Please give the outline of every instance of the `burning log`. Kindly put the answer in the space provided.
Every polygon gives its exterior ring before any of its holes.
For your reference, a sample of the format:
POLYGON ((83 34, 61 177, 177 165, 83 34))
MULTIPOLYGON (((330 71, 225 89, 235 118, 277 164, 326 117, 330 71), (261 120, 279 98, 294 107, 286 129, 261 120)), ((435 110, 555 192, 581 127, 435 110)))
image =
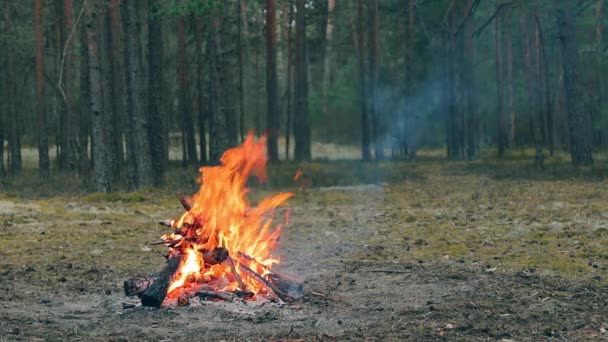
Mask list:
POLYGON ((206 264, 213 265, 219 264, 223 262, 228 258, 229 258, 228 250, 226 248, 222 247, 218 247, 214 249, 209 251, 210 250, 203 250, 201 251, 203 255, 203 259, 206 264))
POLYGON ((229 255, 227 259, 232 272, 239 285, 239 287, 242 291, 246 291, 246 286, 242 280, 236 269, 234 261, 229 255))
POLYGON ((268 291, 284 301, 291 301, 294 299, 286 293, 281 290, 267 280, 262 276, 247 266, 241 263, 239 266, 240 270, 247 274, 250 277, 254 278, 264 286, 268 291))
POLYGON ((167 265, 160 271, 154 281, 141 296, 141 301, 143 306, 160 307, 167 294, 172 276, 177 270, 181 261, 181 254, 176 254, 167 261, 167 265))
MULTIPOLYGON (((288 294, 290 297, 297 298, 301 297, 303 294, 303 285, 302 281, 293 277, 284 274, 278 273, 273 272, 273 273, 268 274, 268 280, 271 284, 275 286, 284 293, 288 294)), ((238 251, 238 255, 241 260, 248 263, 255 262, 259 263, 257 260, 246 254, 238 251)))
POLYGON ((192 208, 192 202, 182 194, 178 194, 178 197, 180 202, 186 211, 190 211, 192 208))

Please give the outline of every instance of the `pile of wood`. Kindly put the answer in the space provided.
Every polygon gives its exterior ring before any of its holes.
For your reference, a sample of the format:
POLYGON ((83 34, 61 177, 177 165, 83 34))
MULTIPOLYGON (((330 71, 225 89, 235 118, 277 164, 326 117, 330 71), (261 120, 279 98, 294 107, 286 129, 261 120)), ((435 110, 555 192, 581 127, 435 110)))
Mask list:
MULTIPOLYGON (((233 259, 228 250, 223 247, 218 247, 212 250, 199 250, 206 265, 215 265, 225 263, 230 267, 232 275, 239 285, 239 289, 233 292, 215 291, 209 286, 202 286, 192 294, 204 299, 224 300, 231 301, 235 298, 252 298, 255 294, 248 290, 240 275, 244 275, 260 284, 266 291, 269 296, 281 301, 290 301, 302 296, 303 286, 301 281, 280 273, 270 273, 263 276, 246 265, 257 261, 244 253, 238 251, 235 256, 237 260, 233 259)), ((182 261, 183 254, 174 249, 168 257, 165 267, 160 271, 144 277, 127 279, 124 283, 124 291, 126 296, 138 296, 143 306, 160 307, 165 299, 172 280, 182 261)), ((176 232, 181 238, 174 240, 164 240, 154 244, 163 244, 173 248, 180 245, 187 235, 177 229, 176 232)), ((191 203, 181 195, 179 200, 188 212, 191 208, 191 203)), ((164 220, 160 224, 171 227, 171 220, 164 220)))
MULTIPOLYGON (((220 247, 215 250, 203 253, 205 262, 213 265, 224 262, 228 262, 239 284, 239 290, 231 292, 221 291, 213 291, 210 287, 203 287, 192 294, 204 298, 231 301, 235 298, 252 298, 254 293, 247 290, 236 268, 243 274, 256 281, 264 287, 268 295, 282 301, 292 301, 303 294, 303 285, 301 281, 286 275, 274 272, 263 276, 241 262, 235 268, 235 263, 224 248, 220 247)), ((124 291, 126 296, 138 296, 143 306, 160 307, 166 297, 171 281, 181 262, 182 254, 178 253, 168 258, 164 268, 160 271, 141 278, 129 278, 124 283, 124 291)), ((249 257, 240 252, 238 257, 245 262, 249 257)))

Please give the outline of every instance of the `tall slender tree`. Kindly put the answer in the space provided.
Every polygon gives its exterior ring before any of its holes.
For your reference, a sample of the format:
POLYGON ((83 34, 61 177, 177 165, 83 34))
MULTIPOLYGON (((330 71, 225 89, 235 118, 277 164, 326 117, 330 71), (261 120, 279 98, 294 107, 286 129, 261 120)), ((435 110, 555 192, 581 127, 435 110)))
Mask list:
POLYGON ((60 141, 62 150, 60 156, 60 160, 58 164, 62 170, 71 171, 75 171, 77 167, 75 145, 75 130, 74 119, 76 107, 76 92, 74 91, 75 79, 76 74, 74 68, 74 46, 73 42, 74 22, 74 8, 72 0, 63 0, 63 10, 61 13, 62 24, 61 33, 62 44, 61 65, 59 85, 62 97, 61 114, 61 124, 60 141))
POLYGON ((325 30, 325 41, 323 65, 322 86, 322 108, 321 110, 324 115, 327 115, 328 97, 332 75, 333 47, 334 28, 336 0, 327 0, 327 12, 325 30))
POLYGON ((163 80, 163 42, 162 25, 160 19, 155 15, 154 11, 159 4, 159 0, 151 0, 149 3, 147 16, 148 26, 148 40, 147 44, 148 70, 148 97, 147 110, 148 128, 152 166, 154 179, 154 185, 159 186, 163 184, 163 179, 168 159, 168 151, 165 131, 166 124, 162 114, 163 80))
POLYGON ((127 84, 128 106, 130 133, 132 135, 131 154, 135 161, 135 165, 134 184, 131 185, 136 188, 145 187, 153 185, 153 176, 149 141, 147 117, 145 113, 145 87, 142 64, 140 32, 138 22, 138 13, 135 1, 125 1, 126 31, 126 44, 127 84))
POLYGON ((377 65, 378 53, 378 29, 379 25, 378 12, 378 0, 371 0, 369 3, 369 13, 367 26, 368 30, 368 92, 369 110, 371 117, 372 129, 374 144, 375 159, 380 160, 384 159, 384 151, 383 140, 381 136, 382 124, 382 119, 378 110, 377 91, 378 63, 377 65))
POLYGON ((564 80, 566 109, 568 113, 568 122, 570 137, 570 150, 573 165, 580 166, 591 165, 593 162, 592 153, 591 130, 591 121, 590 114, 585 104, 584 96, 582 92, 579 78, 578 63, 578 46, 575 34, 575 12, 573 8, 565 7, 556 10, 556 23, 558 28, 562 59, 562 64, 564 80))
POLYGON ((278 91, 277 68, 277 32, 276 9, 276 0, 266 0, 266 76, 267 110, 268 157, 271 163, 279 161, 278 150, 279 121, 278 104, 278 91))
MULTIPOLYGON (((44 92, 44 87, 45 83, 44 76, 44 41, 42 23, 42 4, 41 0, 35 0, 35 19, 36 71, 36 102, 38 129, 38 141, 39 171, 43 177, 48 177, 49 173, 49 160, 48 143, 46 110, 44 92)), ((2 149, 4 148, 2 140, 2 149)))
POLYGON ((365 46, 365 20, 363 4, 363 0, 357 0, 357 13, 356 40, 359 75, 360 110, 361 124, 361 144, 362 158, 365 162, 371 160, 370 143, 370 133, 368 116, 367 85, 367 76, 365 46))
POLYGON ((310 122, 308 104, 308 64, 306 41, 306 28, 305 9, 306 0, 296 0, 296 26, 295 49, 295 115, 294 119, 295 151, 295 160, 300 161, 307 161, 311 159, 311 141, 310 122))
POLYGON ((503 25, 503 18, 498 8, 497 11, 497 15, 494 22, 495 48, 495 59, 496 81, 496 89, 497 93, 496 98, 497 128, 497 134, 498 156, 502 157, 505 152, 507 140, 507 121, 504 109, 504 76, 503 37, 502 33, 503 25))
POLYGON ((205 78, 206 70, 205 58, 209 53, 209 48, 203 50, 203 44, 206 38, 205 21, 195 17, 196 21, 193 25, 195 30, 196 71, 197 105, 198 116, 199 136, 199 144, 200 164, 208 164, 206 134, 207 130, 206 125, 209 115, 209 101, 210 97, 205 86, 205 78))
POLYGON ((110 145, 105 132, 107 121, 105 117, 107 114, 104 108, 104 98, 102 83, 102 73, 101 58, 99 49, 101 39, 100 34, 103 29, 103 17, 101 8, 102 4, 102 0, 87 0, 85 9, 86 17, 87 45, 89 72, 89 77, 91 105, 93 153, 94 159, 94 178, 95 190, 99 192, 111 192, 111 169, 108 151, 110 145))
POLYGON ((285 141, 285 160, 289 160, 292 125, 293 99, 293 34, 292 30, 293 26, 294 6, 293 0, 288 0, 288 16, 286 24, 287 28, 287 51, 286 88, 286 108, 285 141))
POLYGON ((182 133, 185 144, 185 153, 183 164, 196 164, 198 159, 196 150, 195 135, 194 127, 191 109, 190 88, 190 84, 188 62, 186 42, 186 37, 185 18, 179 18, 177 24, 177 36, 178 40, 177 63, 177 71, 176 73, 178 89, 178 109, 180 113, 182 133))
POLYGON ((88 174, 90 162, 89 157, 89 140, 91 124, 90 120, 91 104, 89 72, 89 61, 87 29, 87 24, 80 26, 80 46, 81 50, 80 73, 80 99, 78 115, 78 171, 79 175, 84 176, 88 174))

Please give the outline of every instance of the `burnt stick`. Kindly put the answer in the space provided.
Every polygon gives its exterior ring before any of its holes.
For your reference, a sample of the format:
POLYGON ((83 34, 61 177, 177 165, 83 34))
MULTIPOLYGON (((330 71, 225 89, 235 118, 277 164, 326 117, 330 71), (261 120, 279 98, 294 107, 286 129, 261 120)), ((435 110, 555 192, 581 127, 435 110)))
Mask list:
POLYGON ((182 194, 178 194, 178 197, 180 202, 186 211, 190 211, 192 208, 192 202, 182 194))
POLYGON ((240 290, 245 291, 247 290, 246 286, 242 280, 242 279, 238 273, 235 266, 234 260, 228 255, 227 260, 231 269, 231 270, 239 285, 240 290))
POLYGON ((291 301, 294 299, 283 291, 282 291, 256 272, 247 266, 243 264, 239 264, 239 268, 249 276, 255 278, 259 282, 271 292, 284 301, 291 301))
POLYGON ((177 270, 180 264, 182 256, 178 253, 170 258, 167 262, 167 265, 158 273, 158 277, 156 279, 141 296, 141 301, 143 306, 156 307, 160 307, 167 294, 172 277, 177 270))

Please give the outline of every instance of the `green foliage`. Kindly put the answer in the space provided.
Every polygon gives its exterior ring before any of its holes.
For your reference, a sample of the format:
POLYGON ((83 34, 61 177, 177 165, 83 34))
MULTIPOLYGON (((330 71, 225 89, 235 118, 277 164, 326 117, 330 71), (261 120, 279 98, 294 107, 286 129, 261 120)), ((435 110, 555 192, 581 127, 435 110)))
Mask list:
POLYGON ((221 12, 225 6, 225 1, 221 0, 161 0, 153 10, 155 15, 162 16, 176 17, 181 16, 194 15, 198 16, 211 15, 221 12))

